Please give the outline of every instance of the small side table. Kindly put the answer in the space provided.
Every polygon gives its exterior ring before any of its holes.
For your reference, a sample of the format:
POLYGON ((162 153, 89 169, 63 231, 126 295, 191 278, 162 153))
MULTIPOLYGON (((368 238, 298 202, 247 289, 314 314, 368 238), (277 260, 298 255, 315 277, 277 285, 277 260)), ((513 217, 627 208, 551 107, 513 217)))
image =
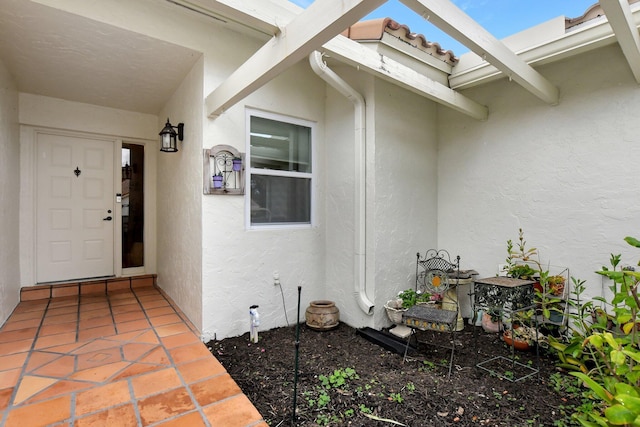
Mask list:
MULTIPOLYGON (((501 316, 508 313, 513 320, 513 313, 534 309, 534 286, 535 281, 496 276, 475 280, 473 292, 474 300, 474 319, 477 315, 479 310, 491 310, 499 312, 501 316)), ((536 367, 529 366, 516 361, 514 349, 512 345, 510 360, 502 356, 496 356, 476 364, 478 368, 485 370, 501 378, 514 382, 519 381, 539 373, 539 352, 536 344, 536 367), (506 359, 514 367, 518 366, 524 373, 520 375, 515 375, 513 370, 509 376, 504 372, 499 372, 488 367, 494 362, 500 362, 506 359)), ((535 326, 537 331, 537 321, 536 316, 532 316, 535 326)))

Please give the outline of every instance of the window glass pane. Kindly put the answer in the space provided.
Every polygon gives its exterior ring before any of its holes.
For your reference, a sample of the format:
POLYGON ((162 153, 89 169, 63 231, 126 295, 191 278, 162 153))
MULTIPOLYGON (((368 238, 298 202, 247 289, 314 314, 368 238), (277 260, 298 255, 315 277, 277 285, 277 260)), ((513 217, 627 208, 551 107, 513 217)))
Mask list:
POLYGON ((265 224, 274 223, 311 223, 311 217, 311 179, 259 175, 253 174, 251 178, 251 223, 265 224))
POLYGON ((144 183, 143 179, 144 173, 144 147, 140 145, 122 143, 122 177, 121 190, 122 200, 121 204, 122 210, 122 268, 140 267, 144 265, 144 237, 143 233, 144 227, 144 183))
POLYGON ((276 170, 292 171, 310 173, 311 169, 311 128, 309 127, 252 116, 250 140, 251 148, 251 167, 276 170))

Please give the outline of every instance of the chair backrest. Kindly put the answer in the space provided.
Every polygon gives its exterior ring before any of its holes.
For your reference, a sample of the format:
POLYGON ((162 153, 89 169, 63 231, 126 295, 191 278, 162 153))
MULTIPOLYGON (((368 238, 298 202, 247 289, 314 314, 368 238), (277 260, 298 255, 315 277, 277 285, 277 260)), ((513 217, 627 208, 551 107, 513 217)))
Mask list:
POLYGON ((451 285, 450 281, 452 276, 458 278, 459 272, 460 257, 458 256, 455 263, 451 262, 449 253, 445 250, 428 249, 423 257, 417 252, 416 273, 416 291, 425 292, 432 294, 437 294, 444 296, 451 285))

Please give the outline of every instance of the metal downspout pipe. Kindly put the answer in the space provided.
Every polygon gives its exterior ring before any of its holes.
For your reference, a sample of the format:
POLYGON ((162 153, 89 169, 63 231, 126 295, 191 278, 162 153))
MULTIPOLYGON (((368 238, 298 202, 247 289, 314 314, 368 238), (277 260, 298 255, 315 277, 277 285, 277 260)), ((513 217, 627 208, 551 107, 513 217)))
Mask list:
POLYGON ((354 105, 355 127, 355 218, 354 229, 355 233, 354 258, 355 293, 357 302, 362 311, 368 315, 373 315, 374 304, 368 297, 366 293, 366 184, 366 113, 364 97, 356 91, 325 64, 319 51, 315 51, 310 54, 309 59, 311 67, 317 75, 351 101, 354 105))

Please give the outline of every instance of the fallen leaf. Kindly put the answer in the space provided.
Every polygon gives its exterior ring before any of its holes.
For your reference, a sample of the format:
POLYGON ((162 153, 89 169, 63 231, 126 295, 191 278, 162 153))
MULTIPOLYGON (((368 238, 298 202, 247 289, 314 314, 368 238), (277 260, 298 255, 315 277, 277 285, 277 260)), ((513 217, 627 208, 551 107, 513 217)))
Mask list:
POLYGON ((449 415, 449 413, 447 412, 437 412, 437 415, 443 417, 445 417, 449 415))

